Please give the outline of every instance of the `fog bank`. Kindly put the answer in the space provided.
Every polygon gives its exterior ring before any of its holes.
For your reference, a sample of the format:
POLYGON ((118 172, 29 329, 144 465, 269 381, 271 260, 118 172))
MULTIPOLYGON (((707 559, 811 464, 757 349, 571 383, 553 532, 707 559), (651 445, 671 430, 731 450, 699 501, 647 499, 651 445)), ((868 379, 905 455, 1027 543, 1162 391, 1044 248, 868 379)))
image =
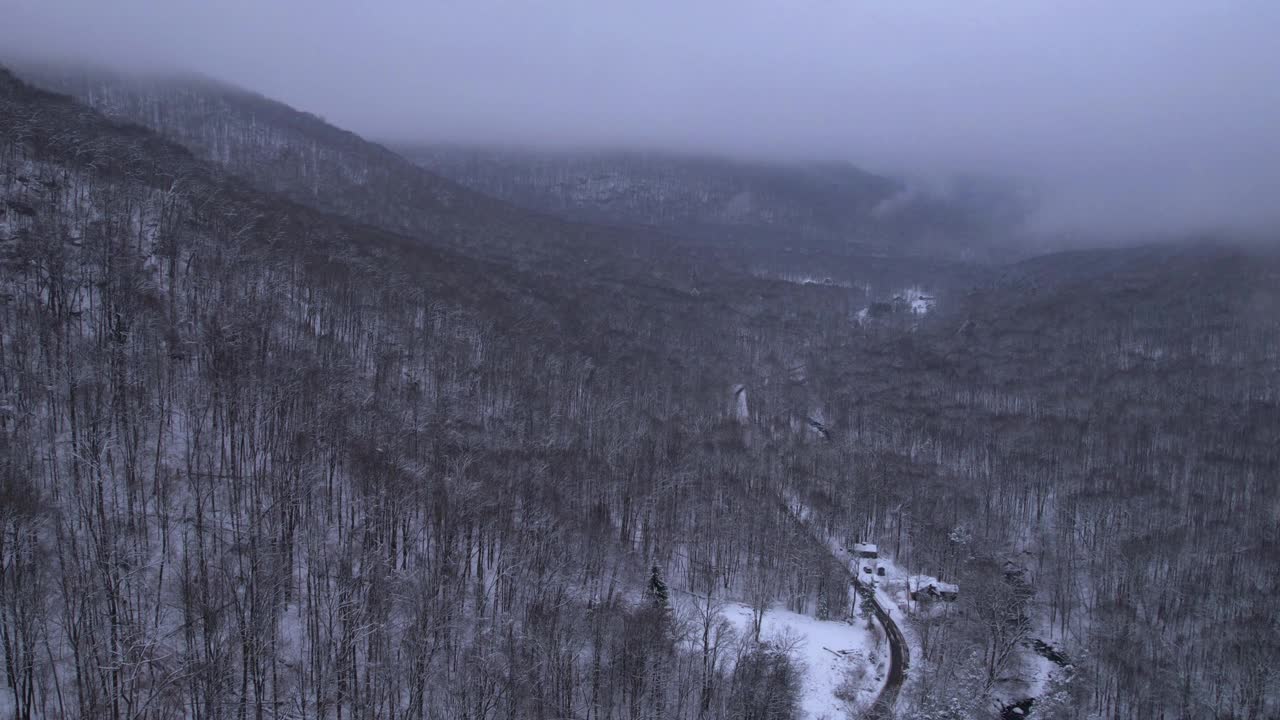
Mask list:
POLYGON ((1273 197, 1280 186, 1280 67, 1280 3, 1258 0, 1215 3, 1186 0, 1048 3, 1013 0, 949 0, 768 2, 761 0, 648 1, 643 3, 391 0, 370 4, 317 0, 170 2, 159 0, 10 0, 0 32, 0 53, 106 62, 133 69, 199 71, 274 97, 367 136, 386 140, 521 144, 540 146, 645 147, 787 159, 845 159, 881 172, 920 177, 979 172, 1021 178, 1045 199, 1038 226, 1135 232, 1213 227, 1270 228, 1280 219, 1273 197))

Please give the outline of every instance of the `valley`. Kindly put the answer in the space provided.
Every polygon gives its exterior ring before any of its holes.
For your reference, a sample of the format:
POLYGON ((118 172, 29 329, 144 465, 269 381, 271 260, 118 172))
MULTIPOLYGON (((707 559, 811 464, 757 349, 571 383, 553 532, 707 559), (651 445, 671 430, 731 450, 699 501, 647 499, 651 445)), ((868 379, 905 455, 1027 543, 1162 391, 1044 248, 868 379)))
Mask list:
POLYGON ((933 194, 847 164, 743 160, 670 152, 562 152, 428 145, 389 149, 273 99, 205 78, 20 63, 0 72, 0 641, 4 662, 0 719, 304 718, 818 720, 859 717, 958 720, 1025 713, 1041 718, 1271 717, 1280 712, 1275 558, 1280 550, 1280 250, 1227 235, 1039 252, 1017 244, 1023 203, 975 182, 933 194), (879 546, 868 573, 848 550, 859 543, 879 546), (911 597, 911 578, 927 578, 935 595, 911 597))

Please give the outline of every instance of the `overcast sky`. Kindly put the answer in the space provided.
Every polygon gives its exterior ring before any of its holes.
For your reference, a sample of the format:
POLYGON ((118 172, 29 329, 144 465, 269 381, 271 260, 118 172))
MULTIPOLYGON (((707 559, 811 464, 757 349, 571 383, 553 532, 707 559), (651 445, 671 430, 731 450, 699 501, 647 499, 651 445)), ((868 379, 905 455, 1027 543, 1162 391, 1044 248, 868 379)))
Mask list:
POLYGON ((934 175, 960 171, 1015 174, 1057 192, 1048 220, 1174 226, 1184 222, 1269 224, 1280 216, 1280 0, 278 0, 4 0, 0 47, 18 53, 72 54, 153 68, 196 70, 253 89, 376 139, 660 147, 717 152, 847 159, 887 172, 934 175))

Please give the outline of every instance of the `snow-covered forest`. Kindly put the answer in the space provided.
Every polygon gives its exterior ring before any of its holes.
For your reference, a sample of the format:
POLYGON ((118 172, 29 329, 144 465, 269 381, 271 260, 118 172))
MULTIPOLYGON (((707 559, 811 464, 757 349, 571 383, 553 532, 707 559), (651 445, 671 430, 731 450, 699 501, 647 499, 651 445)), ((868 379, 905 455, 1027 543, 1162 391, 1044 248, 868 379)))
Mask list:
MULTIPOLYGON (((852 215, 777 252, 701 228, 695 241, 628 216, 561 216, 541 199, 566 180, 537 175, 523 208, 480 194, 505 165, 451 180, 288 106, 204 79, 127 77, 32 68, 29 77, 58 95, 0 73, 0 718, 683 719, 991 718, 1017 712, 1045 718, 1273 717, 1280 713, 1280 586, 1280 254, 1222 242, 1057 253, 1008 264, 854 250, 917 230, 936 242, 936 215, 880 220, 883 186, 869 179, 822 184, 852 215), (955 600, 913 599, 913 577, 958 586, 955 600), (879 554, 865 572, 845 550, 870 540, 879 554), (867 232, 866 240, 832 249, 832 228, 867 232), (898 689, 890 645, 905 657, 898 689)), ((675 172, 663 162, 607 164, 610 193, 659 174, 659 196, 739 198, 731 168, 702 158, 675 172)), ((794 203, 794 215, 733 216, 761 236, 808 210, 794 203)), ((810 191, 805 184, 767 196, 781 207, 810 191)))

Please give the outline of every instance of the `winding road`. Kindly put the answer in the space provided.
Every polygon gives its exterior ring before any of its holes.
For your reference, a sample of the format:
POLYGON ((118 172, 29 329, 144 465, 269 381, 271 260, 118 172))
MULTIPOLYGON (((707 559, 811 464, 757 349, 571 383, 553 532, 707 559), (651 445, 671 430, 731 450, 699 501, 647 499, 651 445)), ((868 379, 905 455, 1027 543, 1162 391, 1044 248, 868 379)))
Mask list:
POLYGON ((890 661, 885 685, 865 717, 876 720, 892 717, 909 662, 909 652, 907 644, 899 628, 889 612, 884 608, 874 593, 874 589, 863 585, 860 579, 854 574, 854 582, 863 598, 870 600, 870 605, 875 615, 885 629, 890 646, 890 661))
POLYGON ((885 630, 890 647, 890 659, 886 682, 865 716, 870 720, 886 720, 892 717, 910 660, 907 642, 892 615, 882 604, 875 592, 875 579, 865 584, 859 574, 857 561, 843 548, 824 539, 810 527, 799 510, 783 499, 782 506, 798 525, 824 546, 841 565, 849 576, 851 589, 867 600, 874 614, 885 630))

